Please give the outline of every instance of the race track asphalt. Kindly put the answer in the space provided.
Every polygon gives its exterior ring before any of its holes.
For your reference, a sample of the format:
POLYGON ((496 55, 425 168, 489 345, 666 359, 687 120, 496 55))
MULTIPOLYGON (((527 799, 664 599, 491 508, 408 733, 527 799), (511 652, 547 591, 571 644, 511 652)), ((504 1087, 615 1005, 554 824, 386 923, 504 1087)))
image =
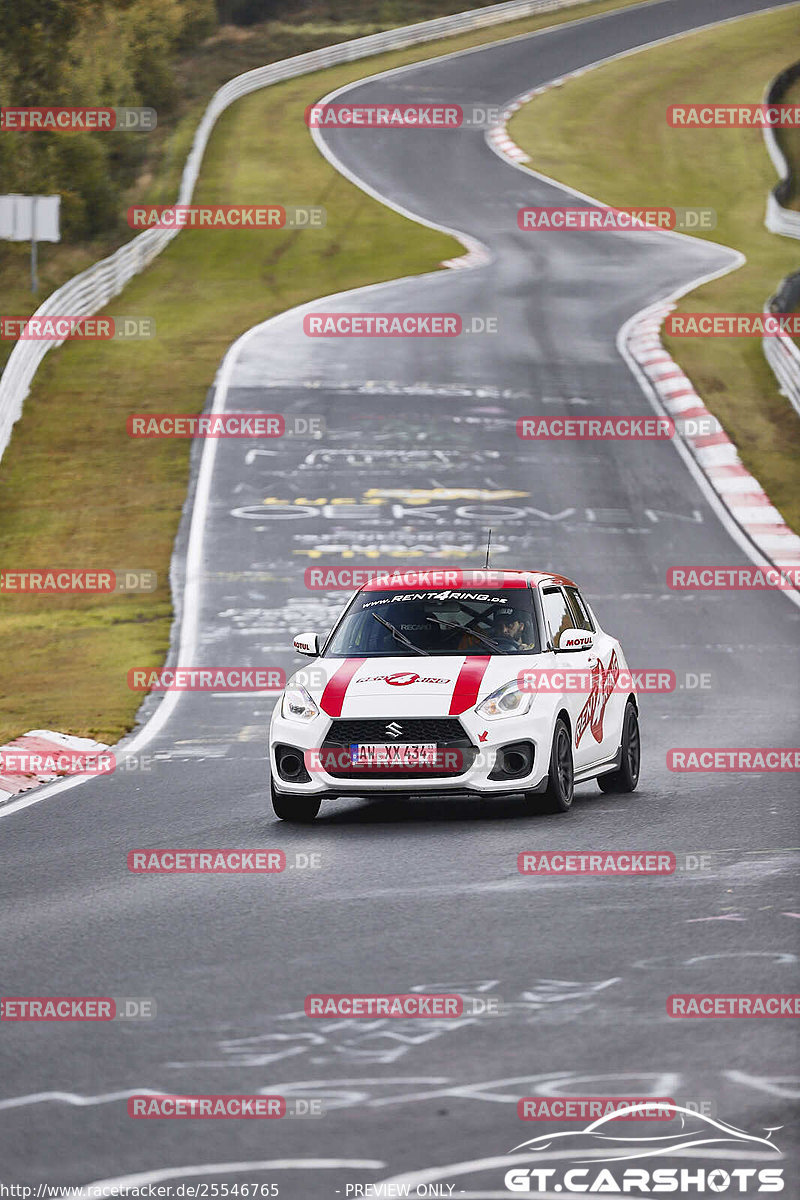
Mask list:
MULTIPOLYGON (((505 1195, 502 1167, 452 1167, 505 1154, 520 1142, 554 1128, 520 1122, 515 1101, 526 1094, 654 1095, 710 1105, 717 1116, 756 1136, 776 1127, 792 1196, 800 1194, 791 1103, 798 1093, 794 1023, 786 1020, 673 1020, 665 1014, 670 993, 790 992, 797 973, 797 786, 793 774, 675 774, 666 768, 669 747, 796 745, 799 610, 781 593, 670 592, 665 573, 673 564, 749 562, 670 442, 521 442, 514 432, 519 415, 653 415, 649 402, 615 347, 619 327, 643 306, 732 260, 725 248, 653 233, 523 234, 515 218, 522 204, 575 204, 557 187, 502 162, 477 129, 450 131, 326 131, 324 144, 354 178, 417 215, 476 237, 492 252, 488 265, 396 281, 289 312, 250 332, 226 363, 226 409, 324 417, 327 431, 319 440, 220 441, 199 489, 208 499, 199 560, 189 567, 199 595, 195 665, 297 667, 290 636, 301 629, 328 630, 347 593, 305 588, 309 565, 480 565, 487 526, 494 528, 493 566, 555 569, 576 578, 634 666, 672 668, 682 687, 641 699, 645 759, 639 792, 612 798, 585 784, 568 816, 529 818, 517 802, 335 801, 305 830, 278 823, 270 811, 264 739, 274 696, 184 694, 142 749, 137 767, 1 812, 3 851, 0 915, 3 994, 155 997, 158 1017, 148 1022, 3 1024, 0 1100, 0 1182, 74 1184, 172 1170, 169 1181, 275 1182, 290 1200, 345 1196, 347 1187, 441 1166, 440 1180, 486 1195, 505 1195), (302 1013, 307 992, 404 993, 461 990, 502 997, 502 1015, 455 1022, 308 1020, 302 1013), (187 1094, 271 1092, 322 1099, 325 1117, 279 1121, 131 1121, 124 1097, 146 1089, 187 1094), (526 879, 516 869, 521 849, 653 849, 708 856, 705 868, 657 878, 526 879), (271 876, 134 876, 125 867, 130 848, 267 847, 320 856, 320 867, 271 876), (444 312, 497 318, 498 333, 443 339, 311 339, 302 332, 307 311, 444 312)), ((679 31, 768 6, 748 0, 665 0, 424 64, 349 87, 346 100, 497 104, 585 64, 679 31)), ((184 582, 201 447, 173 566, 179 602, 184 582)), ((729 1146, 681 1162, 694 1165, 770 1165, 729 1146)))

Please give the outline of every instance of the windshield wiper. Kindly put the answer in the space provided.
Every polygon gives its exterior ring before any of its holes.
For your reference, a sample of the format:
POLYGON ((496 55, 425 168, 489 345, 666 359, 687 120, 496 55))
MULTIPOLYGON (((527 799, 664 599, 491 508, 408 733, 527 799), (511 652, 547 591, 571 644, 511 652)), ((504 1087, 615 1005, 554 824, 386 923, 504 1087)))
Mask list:
POLYGON ((399 642, 413 650, 417 653, 423 655, 430 656, 430 652, 417 646, 391 624, 373 612, 370 615, 378 622, 389 630, 395 638, 399 642))
POLYGON ((468 628, 460 623, 449 621, 441 617, 429 615, 426 619, 430 621, 437 622, 442 626, 448 627, 459 630, 468 635, 476 637, 491 648, 497 651, 503 652, 499 644, 492 639, 473 628, 468 628))

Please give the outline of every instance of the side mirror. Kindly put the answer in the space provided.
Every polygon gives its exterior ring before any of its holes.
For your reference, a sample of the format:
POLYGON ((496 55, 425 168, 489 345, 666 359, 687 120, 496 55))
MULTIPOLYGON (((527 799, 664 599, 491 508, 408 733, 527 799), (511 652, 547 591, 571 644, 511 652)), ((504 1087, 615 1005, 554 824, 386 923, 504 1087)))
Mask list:
POLYGON ((556 640, 555 649, 559 652, 573 652, 590 650, 594 645, 594 634, 586 630, 564 629, 556 640))
POLYGON ((317 657, 319 652, 319 639, 317 634, 310 632, 304 632, 294 636, 293 641, 293 647, 295 651, 306 656, 312 657, 317 657))

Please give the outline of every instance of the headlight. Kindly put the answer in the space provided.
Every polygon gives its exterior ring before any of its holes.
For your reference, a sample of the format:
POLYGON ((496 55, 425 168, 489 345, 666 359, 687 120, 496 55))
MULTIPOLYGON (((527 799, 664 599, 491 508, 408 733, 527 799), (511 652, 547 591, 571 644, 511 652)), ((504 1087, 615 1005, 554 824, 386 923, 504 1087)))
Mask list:
POLYGON ((319 709, 305 688, 298 686, 291 686, 286 688, 283 694, 281 706, 281 714, 284 719, 301 722, 310 722, 319 716, 319 709))
POLYGON ((502 686, 481 702, 475 709, 476 714, 487 719, 495 719, 504 717, 524 715, 530 708, 533 698, 533 692, 521 691, 516 679, 502 686))

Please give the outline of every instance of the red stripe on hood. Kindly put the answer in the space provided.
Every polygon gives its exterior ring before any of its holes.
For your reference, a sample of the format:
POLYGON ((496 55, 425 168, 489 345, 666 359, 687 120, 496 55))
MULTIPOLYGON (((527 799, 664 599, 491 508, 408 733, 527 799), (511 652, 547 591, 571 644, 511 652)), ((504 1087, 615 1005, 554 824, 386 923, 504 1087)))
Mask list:
POLYGON ((345 660, 328 681, 325 688, 320 701, 321 707, 326 714, 332 717, 341 717, 345 696, 351 679, 366 660, 362 658, 353 658, 345 660))
POLYGON ((448 715, 458 715, 475 704, 482 680, 490 661, 490 656, 470 656, 466 657, 456 681, 448 715))

